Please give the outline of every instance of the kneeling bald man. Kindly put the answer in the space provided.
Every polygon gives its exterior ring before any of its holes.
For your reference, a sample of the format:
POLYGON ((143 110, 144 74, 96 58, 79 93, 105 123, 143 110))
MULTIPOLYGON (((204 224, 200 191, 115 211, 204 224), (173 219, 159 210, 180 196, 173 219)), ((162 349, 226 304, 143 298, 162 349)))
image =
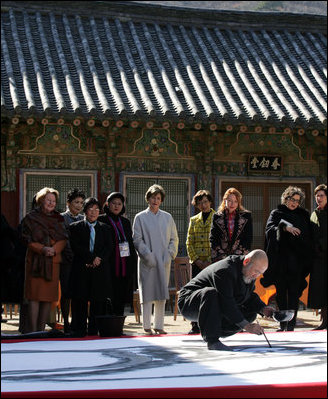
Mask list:
POLYGON ((244 256, 232 255, 205 268, 195 277, 188 282, 180 291, 178 302, 178 306, 183 317, 191 321, 197 321, 203 338, 207 345, 209 350, 231 350, 218 339, 222 337, 227 337, 243 330, 260 336, 263 332, 263 328, 258 324, 254 322, 258 313, 268 317, 272 316, 274 309, 265 304, 254 291, 256 278, 264 273, 268 266, 268 259, 266 253, 259 248, 244 256))

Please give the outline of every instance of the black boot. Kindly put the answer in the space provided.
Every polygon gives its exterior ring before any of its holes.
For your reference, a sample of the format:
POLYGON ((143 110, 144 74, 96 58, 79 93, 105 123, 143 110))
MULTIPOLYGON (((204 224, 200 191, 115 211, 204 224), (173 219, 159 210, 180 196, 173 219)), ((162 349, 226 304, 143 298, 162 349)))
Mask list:
POLYGON ((298 311, 295 311, 295 313, 292 319, 288 322, 287 323, 287 331, 294 331, 295 325, 296 325, 297 315, 298 311))
POLYGON ((200 330, 197 322, 191 322, 191 330, 187 333, 190 334, 199 334, 200 332, 200 330))
POLYGON ((287 327, 287 323, 289 322, 280 322, 280 329, 277 330, 277 332, 286 331, 287 327))
POLYGON ((321 319, 322 321, 320 325, 313 330, 322 330, 327 329, 327 307, 323 307, 325 308, 322 308, 320 314, 321 312, 321 319))

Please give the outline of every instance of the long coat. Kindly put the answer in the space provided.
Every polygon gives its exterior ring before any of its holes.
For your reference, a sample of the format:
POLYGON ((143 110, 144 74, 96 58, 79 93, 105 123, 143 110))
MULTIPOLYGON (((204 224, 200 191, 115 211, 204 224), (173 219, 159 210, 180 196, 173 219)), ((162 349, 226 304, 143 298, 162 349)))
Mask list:
POLYGON ((311 265, 312 249, 312 245, 310 223, 310 216, 307 210, 299 207, 294 210, 290 210, 286 205, 278 205, 277 209, 271 211, 270 215, 267 221, 265 232, 265 250, 267 254, 269 262, 268 268, 264 274, 264 276, 260 281, 265 288, 272 284, 276 285, 283 279, 290 279, 294 277, 300 280, 299 297, 307 284, 305 278, 309 273, 311 265), (301 234, 297 237, 283 230, 287 225, 286 221, 301 230, 301 234), (285 264, 287 259, 290 259, 290 254, 298 265, 289 265, 290 271, 285 264))
POLYGON ((69 226, 71 247, 74 255, 69 285, 72 299, 96 300, 101 301, 111 296, 111 283, 109 259, 113 254, 113 241, 111 229, 105 223, 97 222, 95 229, 95 241, 93 254, 89 250, 90 234, 90 229, 85 219, 78 222, 73 223, 69 226), (96 257, 100 257, 102 260, 99 266, 95 268, 86 267, 86 264, 91 264, 96 257))
POLYGON ((327 306, 327 207, 322 210, 316 209, 311 215, 311 223, 314 246, 314 258, 310 275, 308 301, 308 307, 315 309, 320 309, 327 306))
POLYGON ((59 273, 61 258, 61 253, 66 244, 67 238, 67 232, 64 223, 63 217, 56 210, 50 215, 44 214, 40 208, 36 208, 26 215, 22 221, 22 236, 23 240, 27 246, 27 250, 25 260, 25 298, 29 300, 38 301, 53 302, 58 300, 59 292, 59 273), (44 246, 52 246, 55 250, 55 256, 49 257, 43 255, 42 250, 44 246))
POLYGON ((251 249, 253 234, 252 220, 251 213, 247 211, 236 212, 234 230, 231 239, 229 238, 228 221, 226 212, 222 212, 218 211, 213 217, 210 235, 211 252, 212 262, 215 262, 221 260, 230 255, 246 255, 251 249))
POLYGON ((154 214, 149 208, 135 215, 133 226, 133 242, 139 256, 138 263, 138 278, 140 297, 140 303, 146 302, 169 299, 168 285, 169 281, 171 266, 171 261, 176 257, 178 250, 178 235, 175 223, 171 214, 161 210, 154 214))

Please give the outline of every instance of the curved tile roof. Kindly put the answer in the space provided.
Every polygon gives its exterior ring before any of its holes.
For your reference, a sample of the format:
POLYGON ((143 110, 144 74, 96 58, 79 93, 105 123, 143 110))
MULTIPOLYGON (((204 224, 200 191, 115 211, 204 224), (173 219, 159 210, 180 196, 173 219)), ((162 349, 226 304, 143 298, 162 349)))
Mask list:
POLYGON ((1 17, 1 105, 3 115, 40 115, 74 117, 80 115, 87 117, 94 115, 101 119, 110 118, 206 121, 304 126, 326 126, 327 110, 327 67, 326 21, 324 17, 304 15, 206 11, 144 5, 127 2, 10 2, 3 1, 1 17))

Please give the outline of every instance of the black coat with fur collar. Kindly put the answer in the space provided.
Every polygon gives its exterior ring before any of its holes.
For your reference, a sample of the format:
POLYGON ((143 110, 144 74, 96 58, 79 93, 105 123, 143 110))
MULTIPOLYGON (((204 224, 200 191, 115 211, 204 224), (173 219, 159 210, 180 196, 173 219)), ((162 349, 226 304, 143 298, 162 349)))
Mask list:
POLYGON ((300 294, 307 285, 305 279, 310 270, 312 253, 313 249, 311 236, 310 217, 309 213, 306 209, 298 207, 294 210, 290 210, 286 205, 279 205, 276 209, 272 211, 267 221, 265 232, 265 250, 268 256, 269 262, 269 266, 261 282, 264 287, 271 285, 275 285, 279 279, 286 278, 289 272, 284 265, 289 254, 293 254, 297 260, 298 264, 297 272, 302 276, 302 281, 300 289, 300 294), (290 224, 300 229, 301 233, 299 236, 295 236, 283 229, 290 224))

